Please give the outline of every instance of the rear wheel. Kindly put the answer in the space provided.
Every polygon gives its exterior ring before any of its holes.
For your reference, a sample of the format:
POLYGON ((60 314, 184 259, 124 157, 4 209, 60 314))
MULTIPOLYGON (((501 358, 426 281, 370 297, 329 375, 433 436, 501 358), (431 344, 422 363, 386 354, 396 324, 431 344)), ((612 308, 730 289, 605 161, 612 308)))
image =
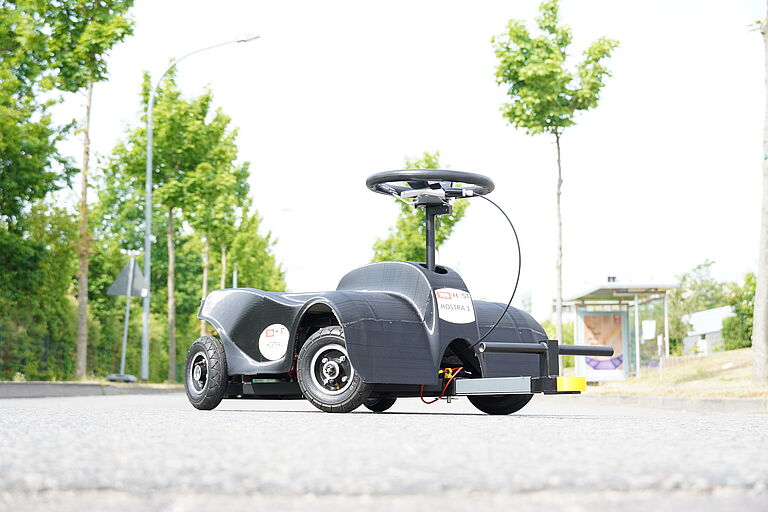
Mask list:
POLYGON ((364 405, 366 408, 373 412, 383 412, 387 410, 393 406, 396 401, 396 398, 369 398, 365 400, 364 405))
POLYGON ((188 352, 185 365, 185 390, 191 404, 198 409, 205 410, 211 410, 218 406, 226 392, 228 382, 226 360, 224 349, 220 341, 213 337, 205 336, 197 339, 191 346, 188 352))
POLYGON ((468 396, 469 400, 476 408, 485 413, 492 415, 505 415, 517 412, 530 402, 533 396, 532 394, 515 394, 511 395, 472 395, 468 396))
POLYGON ((359 407, 371 393, 373 386, 365 383, 354 369, 348 355, 342 326, 332 326, 320 329, 314 333, 306 340, 299 353, 297 365, 297 377, 300 388, 305 398, 318 408, 326 412, 349 412, 359 407))

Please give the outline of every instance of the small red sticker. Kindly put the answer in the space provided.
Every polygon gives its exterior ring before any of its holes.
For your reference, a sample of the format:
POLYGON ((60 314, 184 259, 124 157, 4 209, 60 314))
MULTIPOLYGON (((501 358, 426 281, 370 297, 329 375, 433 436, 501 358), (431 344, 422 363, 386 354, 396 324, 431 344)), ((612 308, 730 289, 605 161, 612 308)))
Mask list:
POLYGON ((267 329, 265 335, 266 333, 266 337, 274 337, 275 332, 274 329, 267 329))
POLYGON ((437 291, 436 294, 437 294, 437 298, 442 299, 452 299, 452 295, 451 292, 439 291, 437 291))

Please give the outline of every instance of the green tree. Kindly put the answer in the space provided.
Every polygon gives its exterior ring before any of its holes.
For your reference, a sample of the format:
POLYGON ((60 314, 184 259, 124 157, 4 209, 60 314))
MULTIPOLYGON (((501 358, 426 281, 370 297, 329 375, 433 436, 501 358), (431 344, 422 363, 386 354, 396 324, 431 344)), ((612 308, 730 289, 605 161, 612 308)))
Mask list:
POLYGON ((688 272, 678 276, 680 286, 669 294, 670 350, 678 351, 681 349, 683 340, 691 329, 691 325, 685 320, 686 316, 696 312, 726 305, 728 301, 728 294, 727 287, 722 283, 715 280, 711 275, 711 268, 714 262, 710 260, 706 260, 688 272))
MULTIPOLYGON (((214 112, 212 106, 213 97, 210 91, 189 100, 183 98, 171 72, 158 92, 153 113, 155 127, 153 137, 154 186, 153 199, 165 214, 158 225, 164 227, 166 261, 164 265, 166 280, 168 339, 168 380, 176 381, 176 241, 182 227, 178 221, 179 214, 203 237, 204 282, 207 283, 208 265, 207 261, 210 239, 232 231, 228 226, 234 224, 236 209, 245 203, 247 195, 248 163, 235 165, 237 131, 229 128, 230 118, 218 110, 214 112)), ((136 240, 139 208, 144 196, 146 145, 146 131, 143 124, 128 131, 124 141, 115 146, 110 162, 104 199, 109 212, 105 218, 115 223, 109 230, 119 232, 129 240, 136 240)), ((149 76, 145 74, 142 91, 142 108, 146 109, 151 84, 149 76)))
POLYGON ((3 120, 0 160, 5 164, 0 172, 0 201, 10 208, 2 213, 15 221, 25 201, 41 197, 62 185, 61 177, 68 179, 73 170, 59 154, 55 145, 73 125, 54 126, 46 110, 59 99, 53 91, 76 92, 86 90, 79 240, 77 359, 77 377, 84 377, 86 370, 87 356, 88 260, 89 256, 88 211, 87 203, 90 117, 93 83, 106 79, 106 55, 113 46, 131 33, 132 24, 125 14, 134 0, 24 0, 0 5, 0 83, 0 108, 3 120), (36 98, 44 93, 51 99, 40 103, 36 98), (63 172, 56 172, 56 162, 64 164, 63 172))
POLYGON ((50 94, 54 84, 50 77, 56 71, 48 42, 60 35, 52 31, 50 25, 51 13, 48 2, 29 0, 21 2, 0 2, 0 216, 5 229, 19 234, 23 229, 22 213, 26 205, 37 199, 41 199, 49 192, 58 189, 69 180, 74 171, 68 160, 59 153, 56 146, 73 125, 55 126, 48 109, 59 99, 50 94), (44 93, 49 93, 41 102, 44 93))
MULTIPOLYGON (((237 132, 232 132, 223 145, 235 151, 227 152, 229 156, 213 164, 207 162, 200 165, 190 174, 189 183, 188 207, 185 213, 188 221, 202 239, 203 247, 202 298, 206 297, 208 293, 211 243, 221 248, 221 282, 223 288, 226 274, 226 256, 228 246, 235 237, 235 223, 237 210, 247 204, 248 183, 248 164, 234 165, 237 152, 234 140, 237 132)), ((207 322, 201 321, 201 335, 206 335, 207 322)))
MULTIPOLYGON (((372 262, 396 260, 422 262, 426 261, 426 247, 425 236, 426 214, 423 208, 416 209, 397 200, 400 210, 395 226, 390 228, 389 235, 385 238, 379 238, 374 244, 374 252, 372 262)), ((436 250, 450 237, 456 224, 463 218, 468 204, 466 199, 459 199, 454 202, 451 214, 437 217, 436 222, 435 244, 436 250)), ((440 169, 439 151, 434 153, 424 152, 420 159, 412 160, 406 159, 406 168, 413 169, 440 169)))
POLYGON ((506 86, 510 101, 501 108, 502 114, 514 127, 522 129, 529 135, 546 134, 553 136, 556 144, 558 177, 556 190, 558 237, 556 268, 557 293, 556 300, 556 338, 562 340, 562 236, 561 191, 563 182, 561 160, 561 139, 565 128, 575 125, 575 113, 597 107, 604 80, 611 74, 604 64, 618 44, 615 40, 601 38, 592 43, 583 53, 583 59, 572 72, 567 63, 568 49, 572 41, 572 34, 569 26, 559 25, 559 6, 557 0, 546 0, 540 6, 536 21, 540 34, 532 35, 521 20, 509 20, 506 33, 492 39, 496 57, 499 61, 496 73, 497 84, 506 86))
POLYGON ((126 15, 134 0, 72 0, 57 6, 54 19, 54 30, 61 35, 51 40, 52 51, 56 58, 55 64, 59 71, 56 78, 59 89, 75 92, 85 89, 86 93, 85 115, 82 129, 83 139, 83 155, 81 169, 81 188, 78 255, 79 262, 77 295, 78 299, 77 368, 77 376, 81 378, 85 376, 87 365, 88 327, 88 291, 90 244, 88 193, 88 177, 90 153, 90 125, 93 85, 107 78, 106 56, 113 46, 132 34, 133 23, 126 15))
POLYGON ((13 227, 25 203, 42 198, 49 192, 60 188, 74 171, 68 160, 59 154, 56 145, 75 124, 56 126, 47 110, 59 101, 61 91, 76 92, 84 89, 92 82, 106 78, 106 56, 111 47, 131 33, 132 24, 125 15, 133 0, 21 0, 0 3, 0 114, 0 215, 13 227))
POLYGON ((746 273, 742 286, 734 283, 731 287, 727 302, 733 308, 734 316, 727 318, 723 321, 722 333, 724 340, 724 346, 726 350, 748 347, 752 345, 752 338, 756 283, 755 273, 746 273))

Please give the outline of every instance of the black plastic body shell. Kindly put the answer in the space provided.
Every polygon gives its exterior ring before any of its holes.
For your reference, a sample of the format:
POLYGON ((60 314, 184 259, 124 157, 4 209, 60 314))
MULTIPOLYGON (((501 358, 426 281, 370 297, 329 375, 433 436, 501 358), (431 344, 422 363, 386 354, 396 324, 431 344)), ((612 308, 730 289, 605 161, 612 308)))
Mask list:
MULTIPOLYGON (((457 338, 472 344, 492 326, 503 310, 504 304, 472 300, 475 320, 464 323, 451 322, 440 317, 435 291, 447 288, 469 292, 458 273, 444 267, 438 267, 436 272, 428 271, 422 264, 409 262, 379 262, 355 269, 342 278, 336 291, 311 293, 280 293, 241 288, 212 291, 202 304, 198 316, 214 326, 224 345, 229 375, 283 374, 289 372, 298 349, 297 332, 306 311, 319 303, 325 304, 343 327, 350 360, 365 382, 379 384, 437 384, 439 367, 447 346, 457 338), (290 335, 285 354, 276 360, 268 360, 259 352, 259 335, 272 324, 280 324, 288 328, 290 335)), ((547 340, 544 329, 527 313, 510 307, 502 322, 485 340, 510 343, 547 340)), ((479 354, 474 347, 484 377, 513 376, 538 376, 538 359, 533 354, 479 354)))

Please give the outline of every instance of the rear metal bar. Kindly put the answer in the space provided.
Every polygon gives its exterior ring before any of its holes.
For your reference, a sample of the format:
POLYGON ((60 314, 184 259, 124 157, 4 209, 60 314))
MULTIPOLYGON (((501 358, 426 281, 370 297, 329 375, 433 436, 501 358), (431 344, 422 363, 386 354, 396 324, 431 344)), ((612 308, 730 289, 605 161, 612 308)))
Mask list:
POLYGON ((539 377, 557 377, 559 373, 559 364, 558 355, 606 356, 611 356, 614 352, 612 347, 608 346, 566 345, 561 345, 555 340, 548 340, 536 343, 513 343, 491 342, 481 342, 478 347, 480 353, 531 353, 539 355, 539 377))
POLYGON ((545 353, 547 350, 547 346, 544 342, 536 343, 510 343, 488 342, 481 342, 479 345, 479 350, 482 354, 483 352, 496 353, 545 353))
MULTIPOLYGON (((531 343, 511 343, 489 342, 483 342, 479 344, 479 352, 498 353, 537 353, 542 354, 548 351, 547 342, 531 343)), ((562 345, 558 344, 556 348, 560 355, 608 356, 612 356, 614 352, 612 347, 608 346, 575 345, 562 345)))
POLYGON ((602 356, 612 356, 614 352, 613 348, 609 346, 600 346, 578 345, 559 345, 559 354, 564 355, 602 356))

